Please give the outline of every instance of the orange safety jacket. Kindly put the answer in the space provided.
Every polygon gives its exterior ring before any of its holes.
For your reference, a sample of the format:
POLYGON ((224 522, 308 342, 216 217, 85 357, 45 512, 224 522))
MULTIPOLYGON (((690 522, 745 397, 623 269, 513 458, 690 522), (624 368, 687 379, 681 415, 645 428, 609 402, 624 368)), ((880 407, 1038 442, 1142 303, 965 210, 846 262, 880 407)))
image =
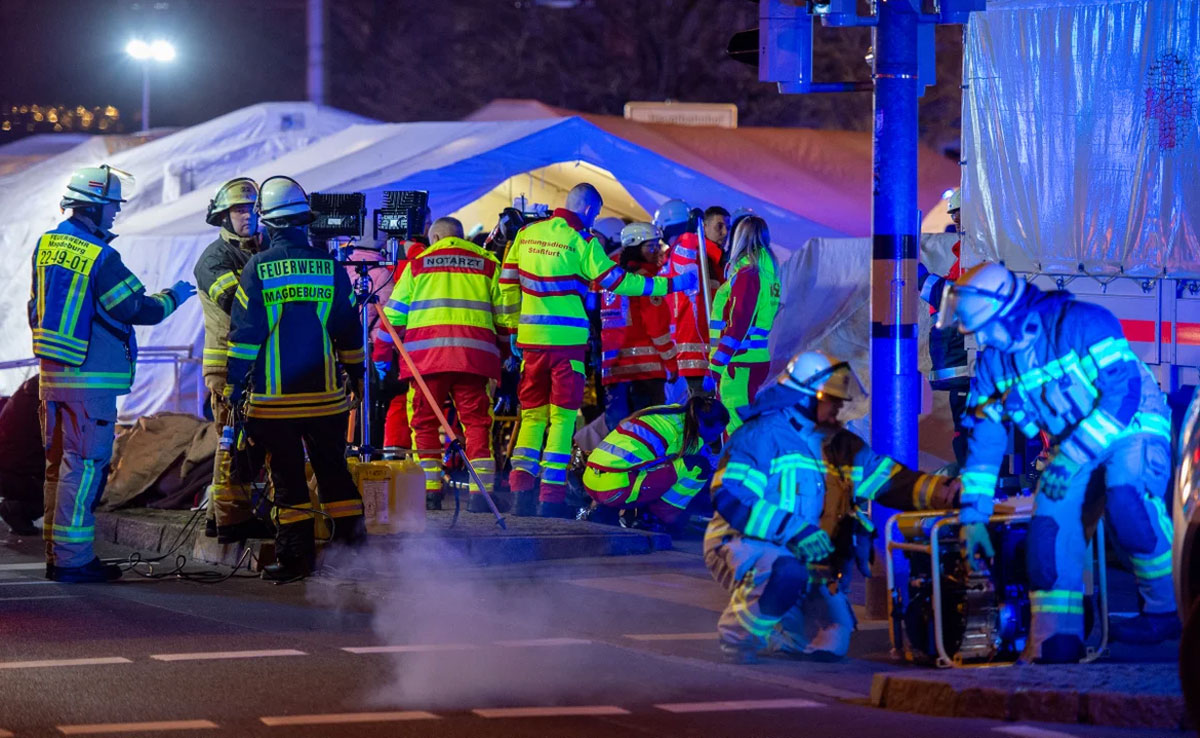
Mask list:
MULTIPOLYGON (((601 292, 601 340, 602 346, 601 379, 603 385, 646 379, 666 379, 668 375, 677 375, 676 351, 671 336, 671 315, 670 306, 664 297, 629 297, 601 292)), ((648 278, 656 273, 648 264, 636 272, 648 278)))
MULTIPOLYGON (((667 299, 672 316, 672 329, 679 375, 686 377, 702 377, 707 373, 709 361, 709 345, 708 316, 702 315, 697 319, 698 312, 703 313, 702 303, 698 292, 694 295, 679 292, 670 294, 667 299)), ((680 236, 674 243, 668 265, 668 276, 675 276, 697 265, 697 234, 689 232, 680 236)), ((715 294, 722 281, 723 272, 720 268, 722 249, 719 243, 706 238, 706 246, 711 294, 715 294)))

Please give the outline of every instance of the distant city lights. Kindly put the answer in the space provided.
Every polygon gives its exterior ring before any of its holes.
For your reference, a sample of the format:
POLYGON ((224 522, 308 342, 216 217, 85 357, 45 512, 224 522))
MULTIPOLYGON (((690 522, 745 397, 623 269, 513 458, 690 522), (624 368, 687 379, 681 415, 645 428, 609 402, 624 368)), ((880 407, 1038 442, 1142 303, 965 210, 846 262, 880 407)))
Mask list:
POLYGON ((44 132, 89 132, 116 133, 119 127, 120 117, 118 109, 112 105, 95 107, 33 104, 29 105, 0 105, 0 133, 13 135, 44 132))

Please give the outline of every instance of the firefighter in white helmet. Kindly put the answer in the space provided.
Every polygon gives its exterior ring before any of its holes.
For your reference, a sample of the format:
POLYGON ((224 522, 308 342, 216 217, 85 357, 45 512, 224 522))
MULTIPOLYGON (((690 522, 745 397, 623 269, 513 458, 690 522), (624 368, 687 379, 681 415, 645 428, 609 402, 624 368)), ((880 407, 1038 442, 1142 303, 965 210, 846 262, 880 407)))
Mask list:
POLYGON ((132 176, 106 165, 83 168, 72 174, 59 206, 72 212, 70 217, 40 237, 34 249, 32 283, 28 317, 33 336, 33 351, 39 362, 43 441, 47 450, 43 534, 46 543, 47 579, 68 582, 98 582, 115 580, 122 574, 117 566, 104 564, 94 555, 94 508, 108 475, 117 416, 116 398, 129 392, 133 381, 137 349, 132 326, 160 324, 196 291, 184 280, 156 294, 148 295, 140 280, 125 267, 119 254, 111 245, 114 219, 131 194, 132 176))
POLYGON ((726 657, 733 662, 751 662, 759 650, 835 661, 846 654, 855 621, 841 581, 853 560, 865 576, 873 528, 863 508, 870 501, 901 510, 951 507, 958 490, 958 479, 924 474, 872 451, 865 441, 841 426, 837 416, 845 403, 865 399, 865 391, 850 365, 817 350, 795 356, 775 381, 760 391, 746 414, 744 424, 733 433, 711 487, 715 513, 704 538, 705 561, 715 579, 731 593, 730 603, 718 621, 719 644, 726 657))
MULTIPOLYGON (((193 270, 204 315, 205 331, 202 371, 205 384, 210 393, 214 421, 218 434, 230 421, 230 410, 223 397, 226 380, 227 339, 235 294, 243 268, 252 256, 261 249, 258 215, 253 211, 258 198, 258 184, 250 178, 238 177, 221 184, 210 201, 206 216, 207 223, 220 229, 216 239, 205 248, 193 270)), ((269 524, 255 517, 251 511, 248 477, 255 476, 263 461, 260 447, 252 446, 239 458, 222 447, 216 451, 207 518, 206 533, 224 544, 244 541, 248 538, 273 537, 273 531, 269 524), (236 464, 234 460, 248 460, 250 464, 236 464)))
POLYGON ((285 581, 306 577, 315 569, 315 512, 310 501, 305 470, 306 454, 315 475, 323 514, 331 518, 333 542, 356 547, 365 539, 362 499, 345 463, 345 438, 349 406, 361 398, 365 358, 361 323, 347 274, 325 250, 311 246, 307 226, 315 218, 303 188, 289 177, 275 176, 263 181, 256 209, 268 232, 268 248, 250 258, 243 270, 235 297, 229 337, 227 391, 231 406, 239 410, 245 400, 246 431, 252 441, 266 450, 277 510, 276 563, 263 569, 263 579, 285 581))
POLYGON ((1112 622, 1111 634, 1117 640, 1146 644, 1178 637, 1180 631, 1171 577, 1172 523, 1164 505, 1172 463, 1169 409, 1151 372, 1129 347, 1119 322, 1105 308, 1077 300, 1067 291, 1043 292, 999 264, 986 262, 969 269, 948 289, 939 314, 939 328, 956 324, 962 333, 975 335, 980 347, 968 397, 965 421, 969 437, 963 479, 961 519, 968 557, 991 556, 992 548, 985 525, 991 513, 998 470, 1008 445, 1005 423, 1010 422, 1030 437, 1043 430, 1051 437, 1050 461, 1038 480, 1035 512, 1030 527, 1027 548, 1032 617, 1031 630, 1023 660, 1047 663, 1076 662, 1084 655, 1084 578, 1087 547, 1084 518, 1090 481, 1096 472, 1103 472, 1108 523, 1133 564, 1143 607, 1140 615, 1112 622))

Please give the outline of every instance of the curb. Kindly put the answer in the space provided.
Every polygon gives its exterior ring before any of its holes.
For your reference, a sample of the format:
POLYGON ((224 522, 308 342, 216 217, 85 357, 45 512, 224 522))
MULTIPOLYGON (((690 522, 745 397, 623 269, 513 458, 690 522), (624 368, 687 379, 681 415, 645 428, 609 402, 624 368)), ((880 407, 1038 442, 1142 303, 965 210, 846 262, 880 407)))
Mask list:
MULTIPOLYGON (((437 551, 455 554, 473 564, 488 565, 587 557, 638 555, 669 550, 673 547, 669 535, 574 522, 566 529, 560 524, 550 533, 540 535, 536 532, 472 534, 470 530, 445 530, 432 520, 424 534, 369 536, 372 547, 396 554, 420 558, 436 545, 437 551)), ((186 518, 178 511, 139 510, 136 514, 117 512, 96 512, 96 539, 137 550, 147 558, 164 554, 172 547, 193 561, 234 566, 244 554, 245 545, 221 545, 203 535, 202 525, 187 533, 183 541, 186 518)), ((274 544, 268 540, 254 540, 248 545, 259 567, 274 561, 274 544)), ((524 529, 537 524, 524 518, 524 529)))
MULTIPOLYGON (((1064 688, 1015 686, 988 686, 984 684, 955 684, 952 677, 940 678, 936 675, 902 676, 891 673, 876 673, 873 678, 870 701, 873 706, 899 711, 946 717, 985 718, 998 720, 1077 723, 1128 728, 1147 728, 1178 730, 1190 728, 1181 694, 1152 694, 1064 688)), ((1105 665, 1093 665, 1094 669, 1102 669, 1105 665)))

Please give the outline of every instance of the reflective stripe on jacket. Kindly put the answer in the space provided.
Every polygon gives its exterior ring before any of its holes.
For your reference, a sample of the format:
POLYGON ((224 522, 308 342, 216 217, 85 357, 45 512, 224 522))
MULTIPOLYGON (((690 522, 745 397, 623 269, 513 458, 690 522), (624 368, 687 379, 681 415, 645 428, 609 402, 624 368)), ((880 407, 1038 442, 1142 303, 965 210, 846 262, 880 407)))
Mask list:
POLYGON ((304 229, 293 228, 273 231, 268 249, 253 256, 243 271, 235 297, 228 348, 228 382, 243 389, 249 376, 252 383, 248 416, 266 418, 288 418, 330 415, 348 410, 347 396, 338 374, 338 364, 352 377, 363 377, 364 352, 361 323, 347 274, 325 251, 309 247, 304 229))
POLYGON ((726 452, 712 482, 713 504, 728 528, 710 526, 708 535, 739 534, 779 544, 789 543, 806 525, 818 525, 833 537, 841 520, 861 502, 877 500, 884 506, 905 510, 923 509, 930 506, 932 492, 944 478, 915 471, 886 456, 875 453, 861 438, 847 430, 817 426, 794 409, 799 393, 774 384, 758 394, 743 426, 734 433, 726 447, 726 452))
POLYGON ((1003 423, 1008 420, 1030 437, 1043 430, 1050 435, 1055 449, 1081 465, 1096 459, 1118 439, 1132 433, 1151 433, 1170 441, 1170 417, 1166 399, 1146 365, 1132 352, 1115 317, 1103 307, 1077 300, 1066 291, 1044 292, 1028 284, 1021 304, 1015 307, 1012 314, 1036 318, 1018 328, 1039 333, 1028 350, 1007 354, 988 347, 979 351, 963 424, 968 427, 968 449, 963 474, 962 506, 972 506, 990 515, 1000 465, 1009 441, 1003 423))
POLYGON ((142 283, 125 267, 117 251, 109 243, 111 236, 73 216, 40 238, 32 256, 32 282, 28 317, 33 336, 33 352, 39 359, 41 379, 40 393, 43 399, 66 400, 127 394, 132 384, 137 350, 132 325, 152 325, 161 322, 175 310, 176 302, 169 290, 148 296, 142 283))
POLYGON ((682 449, 685 415, 685 408, 681 405, 667 405, 649 408, 620 422, 588 457, 588 468, 607 473, 603 478, 614 492, 632 490, 627 502, 632 505, 637 500, 642 483, 648 474, 670 464, 674 469, 676 480, 661 500, 683 509, 708 480, 700 476, 704 472, 699 466, 689 468, 684 460, 684 454, 700 454, 702 450, 697 443, 692 449, 682 449))
MULTIPOLYGON (((498 336, 507 332, 500 325, 499 312, 502 308, 498 283, 499 261, 490 253, 468 241, 453 237, 443 239, 421 252, 402 272, 384 309, 387 319, 394 326, 420 373, 455 372, 475 374, 494 379, 500 378, 501 352, 497 342, 498 336)), ((411 372, 404 361, 398 367, 401 378, 411 378, 411 372)))
MULTIPOLYGON (((601 380, 604 385, 644 379, 665 379, 668 373, 677 373, 676 353, 671 336, 671 313, 665 297, 628 297, 602 292, 600 309, 602 354, 601 361, 601 380)), ((643 269, 638 272, 644 276, 654 276, 643 269)))
MULTIPOLYGON (((671 307, 674 339, 677 354, 678 372, 681 376, 699 377, 707 374, 709 361, 709 335, 708 316, 697 316, 703 310, 701 296, 678 292, 666 297, 671 307)), ((698 236, 694 233, 686 233, 678 238, 671 252, 668 276, 676 276, 698 264, 697 253, 698 236)), ((722 275, 719 266, 722 252, 720 244, 706 238, 710 284, 713 295, 720 289, 722 275)))
POLYGON ((502 324, 511 331, 516 331, 520 348, 548 348, 585 346, 588 340, 589 322, 584 303, 593 279, 603 291, 630 296, 662 296, 668 293, 668 279, 661 277, 650 278, 625 272, 608 257, 597 239, 586 239, 581 235, 582 225, 574 213, 559 208, 550 219, 532 223, 518 232, 505 257, 500 279, 503 308, 501 312, 502 324))
POLYGON ((241 273, 249 259, 258 249, 258 238, 243 239, 223 228, 219 237, 207 246, 193 269, 198 295, 201 302, 205 326, 203 364, 203 376, 225 376, 230 316, 241 273))
POLYGON ((741 258, 733 269, 733 275, 714 295, 709 325, 710 346, 710 360, 713 372, 722 372, 728 364, 768 363, 770 359, 768 340, 780 303, 781 287, 773 254, 768 249, 763 251, 757 265, 752 265, 748 257, 741 258))

